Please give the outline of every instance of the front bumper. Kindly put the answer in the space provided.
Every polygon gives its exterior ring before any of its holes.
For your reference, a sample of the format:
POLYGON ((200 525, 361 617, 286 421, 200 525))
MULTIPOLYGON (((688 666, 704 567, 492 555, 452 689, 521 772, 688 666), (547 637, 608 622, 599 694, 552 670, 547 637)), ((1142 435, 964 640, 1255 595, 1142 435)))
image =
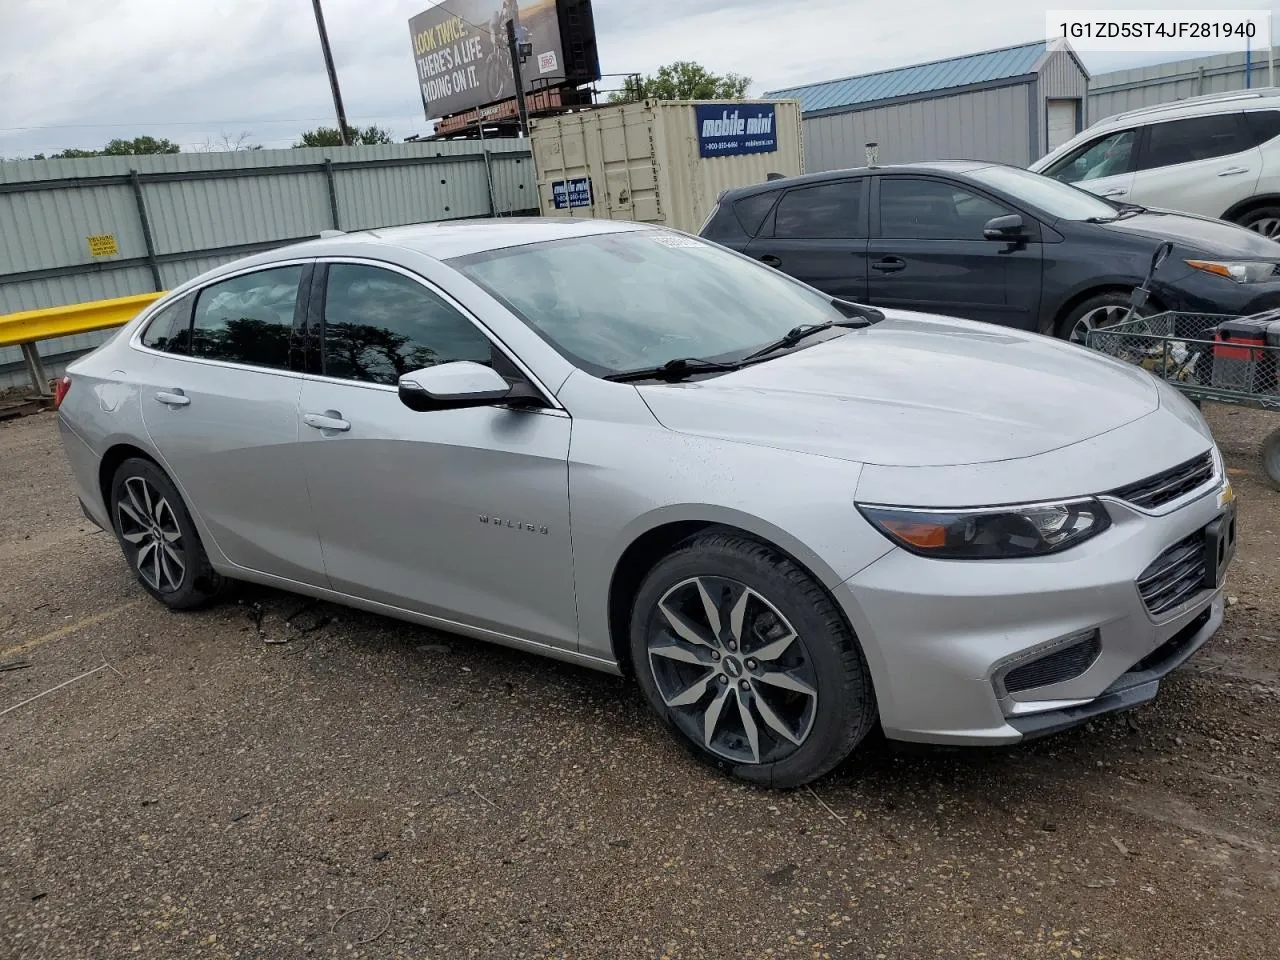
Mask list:
POLYGON ((1136 586, 1139 576, 1166 549, 1209 525, 1226 510, 1230 487, 1220 474, 1214 483, 1160 516, 1116 500, 1106 500, 1113 526, 1094 539, 1061 554, 1027 560, 987 562, 938 561, 894 550, 836 588, 836 595, 858 635, 871 668, 885 734, 894 739, 955 744, 1007 744, 1072 726, 1099 714, 1131 707, 1155 697, 1160 678, 1189 658, 1222 625, 1222 589, 1200 589, 1160 616, 1150 616, 1136 586), (1010 693, 1001 679, 1009 665, 1035 656, 1066 638, 1096 630, 1100 650, 1085 671, 1062 681, 1010 693))

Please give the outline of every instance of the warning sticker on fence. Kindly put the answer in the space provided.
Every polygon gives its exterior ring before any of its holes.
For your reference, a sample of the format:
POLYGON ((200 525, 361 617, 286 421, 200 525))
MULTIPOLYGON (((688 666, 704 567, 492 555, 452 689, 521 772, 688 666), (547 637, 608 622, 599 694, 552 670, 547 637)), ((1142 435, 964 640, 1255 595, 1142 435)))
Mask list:
POLYGON ((87 242, 90 255, 95 258, 119 255, 119 248, 116 237, 110 234, 87 236, 87 242))
POLYGON ((654 241, 669 247, 701 247, 703 244, 699 241, 690 237, 674 234, 659 233, 652 236, 654 241))

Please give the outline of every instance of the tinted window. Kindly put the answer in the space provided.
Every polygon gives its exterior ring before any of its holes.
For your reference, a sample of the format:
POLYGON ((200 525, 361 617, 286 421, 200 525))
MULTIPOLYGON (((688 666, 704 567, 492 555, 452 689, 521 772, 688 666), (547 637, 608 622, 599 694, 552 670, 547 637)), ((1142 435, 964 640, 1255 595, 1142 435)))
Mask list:
POLYGON ((1253 145, 1242 115, 1233 113, 1190 118, 1151 125, 1148 129, 1147 145, 1141 158, 1138 169, 1148 169, 1204 160, 1241 152, 1253 145))
POLYGON ((865 237, 862 210, 863 180, 848 180, 791 190, 785 194, 779 204, 775 219, 775 237, 801 239, 865 237))
POLYGON ((485 336, 464 316, 417 281, 386 269, 354 264, 334 264, 329 267, 325 298, 323 348, 324 373, 329 376, 395 386, 402 374, 440 363, 462 360, 491 364, 491 345, 485 336))
POLYGON ((304 268, 299 265, 271 269, 244 275, 210 286, 200 292, 196 307, 191 338, 191 355, 254 366, 285 369, 289 368, 289 348, 299 284, 304 268))
POLYGON ((777 197, 776 192, 769 192, 746 197, 734 203, 734 212, 744 231, 750 236, 755 236, 759 231, 765 219, 772 207, 777 197))
POLYGON ((1249 128, 1251 145, 1260 145, 1269 141, 1280 135, 1280 111, 1268 110, 1264 111, 1249 111, 1243 115, 1249 128))
POLYGON ((1133 129, 1115 132, 1078 148, 1044 170, 1044 174, 1066 183, 1070 183, 1132 172, 1134 168, 1135 158, 1136 133, 1133 129))
POLYGON ((943 181, 883 178, 880 185, 881 236, 888 238, 913 239, 962 239, 983 240, 983 227, 992 218, 1010 214, 1009 209, 969 190, 943 181))
POLYGON ((189 344, 189 331, 191 318, 192 296, 185 296, 162 309, 148 324, 141 338, 141 344, 156 350, 174 353, 187 353, 189 344))

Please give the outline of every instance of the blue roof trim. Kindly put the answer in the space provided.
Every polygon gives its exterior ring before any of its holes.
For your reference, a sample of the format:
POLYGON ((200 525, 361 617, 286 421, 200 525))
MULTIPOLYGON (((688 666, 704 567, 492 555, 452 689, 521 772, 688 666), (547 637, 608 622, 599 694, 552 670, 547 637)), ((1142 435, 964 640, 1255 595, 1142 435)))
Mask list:
POLYGON ((1047 41, 1041 41, 939 61, 764 93, 768 99, 795 99, 800 101, 802 112, 824 111, 960 87, 966 87, 1019 77, 1032 73, 1047 52, 1047 41))

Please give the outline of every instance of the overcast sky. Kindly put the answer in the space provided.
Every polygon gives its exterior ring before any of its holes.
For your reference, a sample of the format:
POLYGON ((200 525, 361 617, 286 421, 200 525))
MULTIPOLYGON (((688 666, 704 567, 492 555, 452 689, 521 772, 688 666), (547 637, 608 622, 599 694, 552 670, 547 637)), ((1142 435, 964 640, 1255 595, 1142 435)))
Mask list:
MULTIPOLYGON (((112 138, 146 134, 173 139, 186 149, 244 134, 267 147, 288 147, 301 130, 333 122, 332 106, 309 0, 0 0, 0 158, 99 146, 112 138)), ((695 59, 716 72, 733 71, 753 77, 751 93, 1001 47, 1042 38, 1046 9, 1121 6, 1086 0, 731 0, 596 0, 594 10, 603 72, 649 72, 675 59, 695 59)), ((420 107, 407 20, 432 4, 424 0, 323 0, 349 121, 388 127, 397 138, 430 131, 420 107)), ((1083 56, 1087 67, 1096 72, 1194 55, 1083 56)), ((1280 8, 1280 0, 1201 0, 1199 7, 1280 8)), ((1195 9, 1194 2, 1123 0, 1124 8, 1195 9)))

